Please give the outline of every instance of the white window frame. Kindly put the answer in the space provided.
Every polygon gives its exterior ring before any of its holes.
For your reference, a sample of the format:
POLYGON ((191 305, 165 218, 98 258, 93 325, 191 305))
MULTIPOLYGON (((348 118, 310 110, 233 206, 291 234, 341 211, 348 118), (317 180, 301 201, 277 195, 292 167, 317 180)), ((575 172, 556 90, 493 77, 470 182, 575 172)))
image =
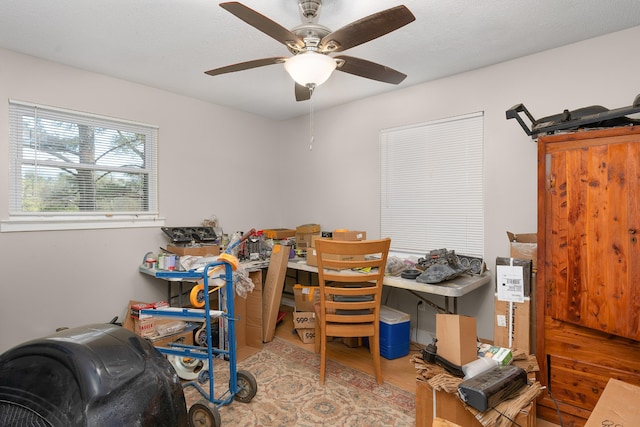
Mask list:
POLYGON ((483 111, 407 126, 382 130, 380 134, 381 198, 381 236, 392 238, 391 249, 394 253, 404 255, 424 256, 431 250, 446 248, 460 255, 484 257, 484 232, 483 111))
MULTIPOLYGON (((158 209, 158 126, 66 109, 13 100, 9 100, 9 138, 10 182, 8 206, 9 216, 0 220, 0 232, 59 230, 78 229, 98 229, 164 226, 164 218, 160 217, 158 209), (49 212, 44 211, 28 212, 22 210, 22 165, 33 164, 33 160, 23 158, 22 137, 27 129, 23 127, 21 118, 24 114, 64 121, 70 123, 84 124, 95 127, 136 133, 145 135, 144 165, 143 173, 147 175, 148 187, 146 197, 147 208, 142 211, 111 211, 49 212)), ((137 169, 135 173, 139 173, 141 169, 137 169)), ((93 165, 83 165, 89 168, 93 165)))

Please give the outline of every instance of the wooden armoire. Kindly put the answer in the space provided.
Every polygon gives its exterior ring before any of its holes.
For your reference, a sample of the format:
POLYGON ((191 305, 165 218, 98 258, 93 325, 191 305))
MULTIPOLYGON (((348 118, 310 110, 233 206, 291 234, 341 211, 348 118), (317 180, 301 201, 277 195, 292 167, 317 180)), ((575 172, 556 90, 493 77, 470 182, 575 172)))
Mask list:
POLYGON ((583 426, 611 377, 640 386, 640 126, 627 126, 543 136, 538 138, 538 258, 536 328, 536 354, 541 369, 539 381, 549 389, 538 401, 538 413, 541 418, 560 424, 556 403, 564 426, 583 426))

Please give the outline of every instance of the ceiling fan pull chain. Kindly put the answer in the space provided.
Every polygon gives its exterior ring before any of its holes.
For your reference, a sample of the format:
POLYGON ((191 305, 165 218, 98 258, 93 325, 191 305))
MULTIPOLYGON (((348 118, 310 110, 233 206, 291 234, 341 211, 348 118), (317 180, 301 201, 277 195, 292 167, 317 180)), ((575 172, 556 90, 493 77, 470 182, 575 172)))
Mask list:
MULTIPOLYGON (((312 151, 313 147, 314 139, 314 117, 313 100, 311 97, 309 101, 310 103, 310 140, 309 151, 312 151)), ((313 89, 309 88, 310 93, 312 93, 313 89)))

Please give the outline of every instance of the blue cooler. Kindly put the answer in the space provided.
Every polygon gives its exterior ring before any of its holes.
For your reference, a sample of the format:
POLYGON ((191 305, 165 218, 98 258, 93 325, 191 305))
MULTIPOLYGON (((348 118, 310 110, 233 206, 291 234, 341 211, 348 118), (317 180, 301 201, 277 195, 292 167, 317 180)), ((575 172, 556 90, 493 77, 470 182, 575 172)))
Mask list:
POLYGON ((387 359, 393 359, 405 356, 409 354, 410 342, 410 315, 395 309, 385 306, 381 306, 380 313, 380 352, 381 356, 387 359))

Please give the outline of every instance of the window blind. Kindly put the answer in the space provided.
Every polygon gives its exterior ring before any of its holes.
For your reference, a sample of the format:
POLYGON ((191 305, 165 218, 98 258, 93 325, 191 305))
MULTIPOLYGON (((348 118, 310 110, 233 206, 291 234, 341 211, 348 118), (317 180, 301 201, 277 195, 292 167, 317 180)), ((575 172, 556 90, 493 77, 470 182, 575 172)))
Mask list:
POLYGON ((67 220, 80 217, 109 218, 124 216, 134 219, 141 215, 158 216, 157 191, 157 127, 129 121, 74 111, 14 101, 9 101, 9 127, 10 182, 9 207, 11 217, 56 217, 67 220))
POLYGON ((468 256, 484 256, 484 186, 483 163, 483 113, 479 112, 404 127, 382 130, 380 135, 381 187, 381 236, 392 238, 392 251, 425 255, 431 250, 445 248, 468 256))

